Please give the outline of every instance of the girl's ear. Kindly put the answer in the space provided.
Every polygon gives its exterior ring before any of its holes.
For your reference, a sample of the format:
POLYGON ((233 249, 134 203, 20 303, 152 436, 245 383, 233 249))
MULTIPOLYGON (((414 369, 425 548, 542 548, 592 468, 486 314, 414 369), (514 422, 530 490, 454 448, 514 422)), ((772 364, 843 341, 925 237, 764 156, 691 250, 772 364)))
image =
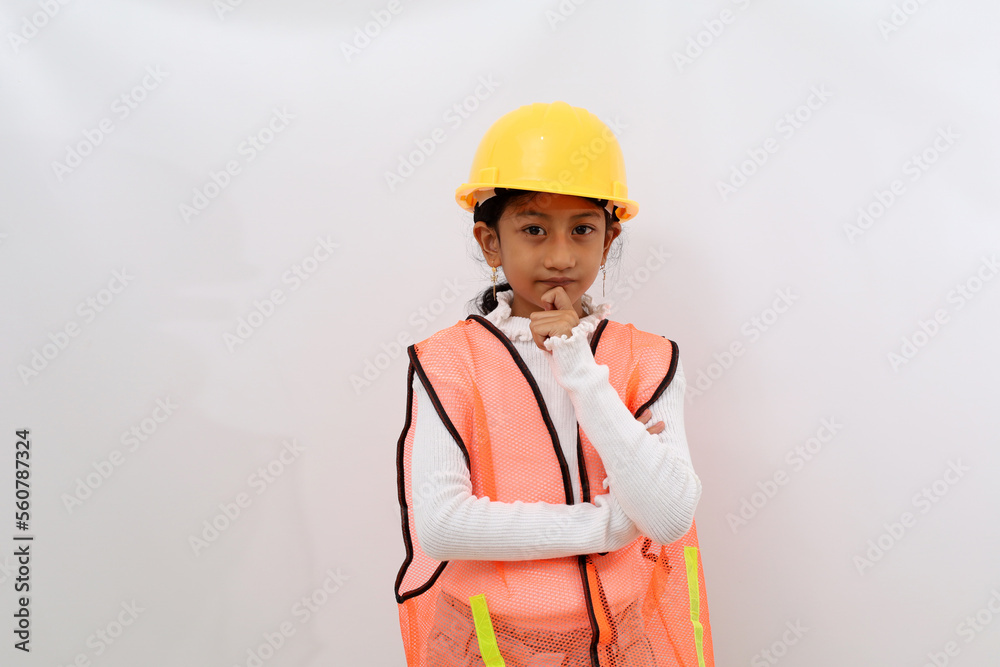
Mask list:
POLYGON ((494 261, 499 261, 499 241, 495 232, 484 221, 477 221, 474 226, 473 233, 483 252, 485 258, 492 263, 494 261))
POLYGON ((609 250, 611 245, 615 239, 622 231, 622 227, 620 221, 614 220, 609 224, 607 228, 604 246, 604 257, 605 261, 609 250))

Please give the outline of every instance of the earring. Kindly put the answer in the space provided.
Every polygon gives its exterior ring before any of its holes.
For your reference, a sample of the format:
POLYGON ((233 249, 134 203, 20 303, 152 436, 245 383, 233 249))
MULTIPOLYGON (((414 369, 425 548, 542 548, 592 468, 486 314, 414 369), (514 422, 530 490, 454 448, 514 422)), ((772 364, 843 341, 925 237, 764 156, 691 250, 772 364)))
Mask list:
POLYGON ((496 299, 496 287, 497 271, 496 266, 492 267, 492 278, 493 292, 493 296, 494 302, 496 299))
POLYGON ((603 264, 601 265, 602 275, 602 297, 606 296, 605 295, 606 274, 605 265, 603 264))

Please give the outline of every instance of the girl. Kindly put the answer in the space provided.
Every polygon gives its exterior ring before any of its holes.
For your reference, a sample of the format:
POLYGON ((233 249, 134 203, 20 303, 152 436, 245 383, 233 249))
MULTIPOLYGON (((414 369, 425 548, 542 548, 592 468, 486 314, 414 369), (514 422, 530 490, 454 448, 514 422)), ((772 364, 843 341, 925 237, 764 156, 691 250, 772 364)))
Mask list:
POLYGON ((614 133, 588 111, 557 102, 524 106, 502 117, 486 132, 474 159, 469 182, 455 192, 460 205, 474 213, 473 233, 493 271, 493 286, 480 296, 477 313, 408 348, 408 409, 397 452, 399 493, 406 557, 394 585, 407 661, 411 667, 531 666, 643 667, 713 665, 710 628, 694 516, 702 486, 691 465, 683 424, 684 377, 675 342, 605 318, 609 305, 596 305, 588 293, 625 221, 635 216, 639 205, 627 198, 623 159, 614 133), (496 285, 496 268, 502 267, 507 282, 496 285))

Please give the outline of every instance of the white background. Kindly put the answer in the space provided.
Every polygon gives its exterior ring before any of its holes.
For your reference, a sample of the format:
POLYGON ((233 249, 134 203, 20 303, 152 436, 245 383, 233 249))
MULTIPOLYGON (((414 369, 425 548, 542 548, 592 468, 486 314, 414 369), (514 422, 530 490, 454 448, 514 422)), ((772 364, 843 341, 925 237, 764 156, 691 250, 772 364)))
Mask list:
POLYGON ((366 3, 44 1, 0 4, 0 317, 2 321, 0 468, 0 663, 22 665, 248 665, 268 633, 293 628, 266 665, 403 665, 393 581, 404 556, 394 460, 405 411, 407 362, 398 339, 420 340, 466 316, 466 303, 489 284, 468 215, 453 202, 480 138, 494 120, 523 104, 561 100, 590 110, 618 131, 639 216, 625 223, 625 254, 606 276, 613 318, 678 341, 688 380, 687 437, 704 492, 697 516, 718 665, 993 665, 1000 650, 998 327, 1000 319, 998 200, 998 4, 991 2, 609 2, 434 2, 366 3), (14 650, 14 430, 31 429, 31 655, 14 650), (324 589, 334 590, 306 616, 298 601, 324 589), (249 502, 232 521, 220 516, 242 492, 249 502), (428 156, 418 152, 437 127, 445 137, 428 156), (879 214, 851 235, 860 207, 879 214), (665 265, 648 271, 652 248, 670 255, 665 265), (263 484, 254 472, 269 465, 282 473, 263 484), (793 453, 819 433, 808 462, 793 453), (793 295, 790 306, 771 311, 780 291, 793 295), (131 428, 146 429, 142 441, 121 440, 131 428), (292 440, 300 453, 272 463, 292 440), (219 175, 231 160, 240 171, 227 179, 219 175), (122 631, 109 645, 95 633, 122 631), (313 270, 296 285, 294 267, 313 270), (251 160, 248 137, 262 141, 251 160))

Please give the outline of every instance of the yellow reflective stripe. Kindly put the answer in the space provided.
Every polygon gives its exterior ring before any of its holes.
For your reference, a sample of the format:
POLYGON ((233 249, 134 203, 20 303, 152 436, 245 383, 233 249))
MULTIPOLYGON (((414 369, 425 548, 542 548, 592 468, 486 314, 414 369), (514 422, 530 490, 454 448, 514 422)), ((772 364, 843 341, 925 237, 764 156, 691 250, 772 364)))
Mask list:
POLYGON ((505 663, 500 653, 486 603, 484 594, 477 594, 469 598, 481 655, 486 667, 504 667, 505 663))
POLYGON ((698 570, 698 547, 690 546, 685 546, 684 550, 690 605, 691 622, 693 626, 699 667, 705 667, 703 648, 703 627, 700 621, 700 596, 698 570))

